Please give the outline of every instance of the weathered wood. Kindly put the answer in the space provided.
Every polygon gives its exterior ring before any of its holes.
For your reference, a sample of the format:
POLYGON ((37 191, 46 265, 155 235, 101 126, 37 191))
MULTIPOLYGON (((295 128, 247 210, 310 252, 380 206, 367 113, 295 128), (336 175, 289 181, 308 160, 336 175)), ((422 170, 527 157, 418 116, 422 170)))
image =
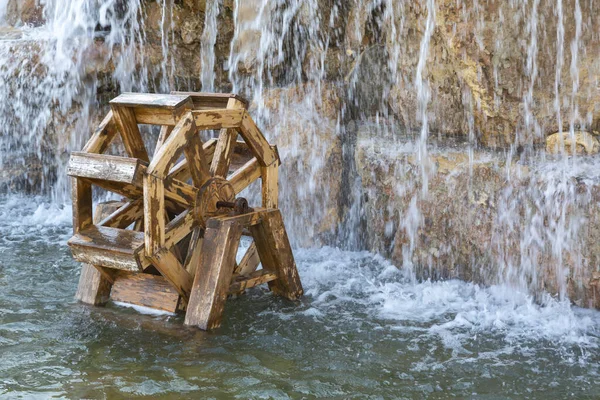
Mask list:
POLYGON ((192 112, 196 125, 200 129, 206 130, 211 129, 236 128, 240 127, 245 111, 242 109, 213 109, 211 110, 196 110, 192 112))
POLYGON ((143 203, 141 199, 131 201, 126 203, 100 221, 97 225, 102 226, 124 229, 143 216, 143 203))
POLYGON ((167 224, 165 228, 165 242, 164 246, 167 248, 170 248, 185 238, 193 229, 195 225, 195 220, 193 214, 190 210, 186 210, 181 214, 167 224))
POLYGON ((89 153, 104 153, 108 148, 117 133, 117 128, 113 118, 113 114, 110 110, 107 115, 96 130, 85 146, 82 151, 89 153))
POLYGON ((303 290, 300 280, 291 248, 281 215, 280 210, 271 210, 263 213, 260 223, 249 228, 255 241, 261 262, 264 269, 275 272, 279 279, 269 282, 269 286, 274 293, 290 300, 296 300, 303 294, 303 290))
POLYGON ((252 273, 256 270, 260 263, 260 257, 259 257, 255 242, 252 242, 248 248, 242 259, 238 265, 238 268, 234 272, 234 274, 242 275, 244 276, 252 273))
POLYGON ((248 101, 239 95, 224 93, 211 93, 189 92, 185 92, 173 91, 172 94, 189 96, 193 102, 194 109, 217 108, 226 108, 229 103, 230 99, 234 99, 242 103, 244 108, 248 108, 248 101))
POLYGON ((151 256, 152 263, 167 281, 169 281, 178 293, 186 300, 189 298, 192 287, 193 278, 183 267, 175 255, 169 250, 164 248, 156 252, 151 256))
POLYGON ((239 132, 242 137, 254 155, 258 160, 259 164, 264 167, 279 161, 278 160, 277 154, 260 131, 253 120, 247 112, 244 112, 242 122, 240 126, 239 132))
POLYGON ((134 111, 128 107, 120 106, 116 104, 111 104, 114 119, 120 133, 123 144, 129 156, 148 162, 149 158, 138 126, 134 111))
MULTIPOLYGON (((88 264, 82 264, 81 272, 75 299, 86 304, 97 305, 104 305, 109 299, 114 278, 111 276, 105 276, 108 274, 103 267, 98 267, 88 264)), ((112 201, 98 204, 94 213, 93 222, 98 223, 109 215, 124 205, 120 202, 112 201)))
POLYGON ((184 149, 189 140, 196 134, 196 128, 194 120, 189 112, 181 119, 169 137, 155 155, 146 172, 162 179, 166 178, 170 169, 184 149))
POLYGON ((231 281, 235 258, 241 235, 241 225, 235 222, 231 223, 222 223, 217 220, 209 220, 205 233, 202 248, 200 265, 195 277, 192 292, 188 304, 185 320, 185 325, 195 325, 205 330, 220 326, 223 312, 231 281))
POLYGON ((161 109, 175 110, 185 105, 190 100, 190 96, 183 94, 175 94, 137 93, 127 92, 121 94, 109 102, 111 106, 118 105, 116 106, 133 107, 140 106, 153 108, 157 111, 161 109))
POLYGON ((251 273, 246 276, 238 276, 230 285, 228 293, 231 294, 238 294, 242 292, 247 289, 254 287, 261 284, 267 283, 273 281, 277 278, 277 274, 267 270, 259 270, 251 273))
MULTIPOLYGON (((214 176, 226 177, 229 171, 229 168, 231 163, 238 134, 236 129, 222 129, 219 134, 218 141, 215 149, 215 153, 210 168, 210 173, 214 176)), ((227 105, 227 109, 243 109, 244 107, 241 102, 231 97, 227 105)))
POLYGON ((278 208, 278 163, 276 162, 267 167, 261 167, 262 188, 262 206, 265 208, 278 208))
POLYGON ((163 180, 152 175, 146 175, 144 182, 144 195, 145 249, 147 255, 151 257, 155 253, 164 248, 165 242, 165 201, 164 199, 165 193, 163 180))
POLYGON ((113 285, 110 297, 113 301, 123 302, 165 311, 170 312, 176 312, 179 304, 179 294, 164 277, 145 273, 135 273, 119 272, 113 285))
MULTIPOLYGON (((190 172, 188 168, 188 162, 186 158, 184 158, 174 166, 170 169, 168 177, 171 179, 175 179, 186 182, 191 177, 190 172)), ((217 139, 213 138, 204 143, 203 148, 205 158, 207 165, 211 164, 214 153, 216 147, 217 139)))
POLYGON ((141 265, 139 260, 144 248, 144 234, 136 231, 112 228, 92 225, 86 229, 81 231, 72 237, 68 242, 75 259, 81 262, 104 267, 132 271, 137 271, 141 269, 141 265))
POLYGON ((204 234, 204 229, 200 227, 196 227, 193 231, 190 241, 189 247, 184 265, 184 268, 189 272, 192 277, 195 277, 198 267, 200 260, 200 255, 202 250, 202 246, 204 234))
POLYGON ((174 128, 174 126, 162 126, 157 141, 154 152, 153 158, 155 157, 159 150, 168 138, 172 132, 174 128))
POLYGON ((92 225, 93 221, 92 196, 92 188, 90 183, 80 178, 71 178, 72 191, 73 229, 75 234, 87 228, 92 225))
POLYGON ((67 170, 69 176, 120 182, 136 185, 141 184, 146 163, 138 159, 101 154, 74 152, 71 154, 67 170))
POLYGON ((246 188, 255 181, 261 177, 261 171, 260 166, 257 159, 254 158, 249 161, 241 168, 234 172, 228 179, 232 185, 236 194, 238 194, 246 188))
POLYGON ((188 162, 188 168, 195 187, 199 188, 212 177, 208 167, 208 164, 205 158, 203 148, 203 143, 198 134, 196 134, 189 139, 186 147, 184 147, 184 152, 186 159, 188 162))

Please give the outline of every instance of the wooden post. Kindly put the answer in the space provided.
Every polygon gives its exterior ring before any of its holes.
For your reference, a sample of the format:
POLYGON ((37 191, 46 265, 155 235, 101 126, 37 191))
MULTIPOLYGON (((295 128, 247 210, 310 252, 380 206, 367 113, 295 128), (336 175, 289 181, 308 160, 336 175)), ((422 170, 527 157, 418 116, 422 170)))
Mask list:
POLYGON ((200 265, 195 277, 185 319, 185 325, 194 325, 205 330, 213 329, 220 326, 226 299, 228 294, 235 262, 235 258, 242 232, 242 226, 236 221, 223 222, 212 218, 207 224, 202 247, 200 265))

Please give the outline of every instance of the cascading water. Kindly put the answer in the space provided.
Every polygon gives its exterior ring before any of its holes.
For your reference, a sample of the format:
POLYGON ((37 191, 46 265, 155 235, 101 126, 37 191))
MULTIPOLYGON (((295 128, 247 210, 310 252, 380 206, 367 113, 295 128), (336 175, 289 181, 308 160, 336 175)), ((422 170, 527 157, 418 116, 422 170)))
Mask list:
POLYGON ((401 387, 413 396, 485 393, 529 396, 524 388, 534 387, 547 394, 583 396, 598 389, 600 322, 597 312, 570 306, 600 307, 598 297, 600 250, 593 239, 600 233, 600 194, 597 156, 575 154, 570 144, 581 130, 593 134, 600 126, 598 110, 600 62, 592 58, 600 49, 599 18, 594 11, 598 0, 510 1, 450 0, 343 0, 71 1, 44 0, 37 18, 14 17, 26 6, 13 0, 0 0, 0 180, 10 195, 0 200, 0 343, 0 378, 0 393, 31 394, 27 376, 43 376, 46 369, 62 375, 66 384, 40 390, 68 397, 91 397, 87 387, 107 386, 104 396, 157 395, 186 392, 218 397, 220 388, 243 397, 282 397, 287 393, 333 397, 380 395, 393 398, 401 387), (308 299, 300 309, 288 308, 258 291, 238 309, 220 334, 211 337, 177 332, 170 316, 144 317, 107 311, 83 311, 71 302, 78 268, 64 252, 63 243, 69 234, 69 188, 64 169, 69 151, 80 149, 104 112, 107 101, 121 91, 204 90, 240 93, 252 101, 251 112, 270 140, 277 144, 282 161, 280 203, 298 260, 308 299), (544 151, 544 139, 550 134, 561 131, 558 155, 544 151), (103 379, 90 367, 75 365, 88 357, 99 357, 91 365, 107 365, 103 379), (532 357, 546 359, 548 369, 542 374, 529 364, 532 357), (48 194, 51 200, 22 198, 20 191, 48 194), (25 341, 31 331, 40 337, 34 346, 25 341), (166 343, 159 349, 147 350, 146 343, 166 343), (38 264, 55 274, 42 276, 38 264), (470 280, 429 281, 429 277, 470 280), (40 300, 50 290, 55 300, 40 300), (230 380, 214 370, 229 371, 230 380), (582 376, 575 385, 568 376, 582 376), (53 351, 56 342, 68 343, 53 351), (101 352, 106 347, 115 360, 101 352))

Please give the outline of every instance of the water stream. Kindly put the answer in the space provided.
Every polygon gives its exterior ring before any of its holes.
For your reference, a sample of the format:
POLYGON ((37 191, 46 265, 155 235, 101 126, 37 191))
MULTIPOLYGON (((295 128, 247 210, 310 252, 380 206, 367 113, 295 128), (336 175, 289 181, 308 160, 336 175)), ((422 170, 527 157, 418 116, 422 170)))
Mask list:
POLYGON ((332 1, 208 0, 183 13, 192 1, 44 0, 40 18, 26 23, 14 18, 15 0, 0 0, 0 343, 0 398, 112 398, 137 396, 231 398, 468 398, 594 398, 600 390, 600 313, 574 306, 571 294, 586 289, 597 259, 581 236, 595 232, 590 226, 600 167, 596 157, 573 156, 565 151, 551 157, 539 146, 551 123, 566 130, 571 140, 579 130, 594 130, 597 77, 588 76, 583 63, 596 51, 600 36, 596 29, 593 0, 483 2, 467 0, 372 0, 332 1), (121 91, 166 92, 173 90, 234 91, 253 101, 251 112, 270 140, 277 143, 282 161, 280 203, 293 244, 306 294, 300 305, 286 304, 259 287, 228 303, 223 329, 210 334, 182 327, 182 316, 149 314, 110 303, 106 308, 88 308, 73 301, 79 270, 65 244, 70 234, 70 191, 65 169, 69 152, 81 148, 98 122, 110 97, 121 91), (468 231, 480 229, 477 202, 489 204, 489 242, 482 258, 469 260, 476 282, 423 280, 417 271, 445 269, 434 262, 420 266, 420 253, 460 252, 463 236, 447 237, 434 249, 423 243, 423 230, 431 226, 428 207, 443 182, 451 193, 460 183, 460 171, 443 175, 439 159, 457 154, 466 157, 465 190, 472 200, 468 231), (498 149, 484 147, 485 113, 509 144, 498 149), (476 172, 484 168, 500 172, 495 194, 481 193, 476 172), (515 130, 504 130, 501 117, 521 111, 515 130), (440 79, 445 67, 456 70, 450 78, 440 79), (461 51, 460 43, 466 36, 473 46, 461 51), (200 65, 197 75, 189 76, 189 65, 200 65), (376 252, 395 257, 396 266, 376 252), (485 76, 490 87, 476 86, 485 76), (548 86, 547 96, 540 99, 538 92, 548 86), (508 97, 513 107, 500 108, 508 97))

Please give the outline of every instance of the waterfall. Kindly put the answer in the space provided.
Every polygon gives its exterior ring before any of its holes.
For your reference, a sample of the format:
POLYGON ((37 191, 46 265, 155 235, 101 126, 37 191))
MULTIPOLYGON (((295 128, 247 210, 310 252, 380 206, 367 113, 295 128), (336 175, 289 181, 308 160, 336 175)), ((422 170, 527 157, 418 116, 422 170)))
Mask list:
MULTIPOLYGON (((2 183, 8 190, 50 194, 56 203, 68 203, 68 186, 64 169, 69 151, 80 149, 99 119, 108 99, 120 91, 216 90, 238 92, 252 101, 251 112, 270 140, 278 144, 282 162, 280 202, 295 246, 333 245, 379 252, 422 277, 439 276, 508 283, 522 291, 549 292, 564 299, 587 284, 594 272, 595 253, 582 243, 586 231, 594 231, 597 222, 589 210, 595 203, 596 168, 593 156, 567 154, 561 138, 559 156, 543 151, 546 136, 569 127, 571 141, 579 130, 592 132, 600 126, 596 107, 598 62, 592 59, 599 46, 594 0, 518 1, 492 3, 473 0, 444 1, 334 0, 326 4, 316 0, 248 0, 192 2, 95 0, 86 2, 46 0, 40 22, 10 19, 12 1, 0 0, 0 96, 11 101, 0 101, 0 165, 4 173, 2 183), (183 27, 196 29, 183 40, 183 27), (573 281, 585 282, 575 291, 573 281)), ((256 187, 247 196, 257 195, 256 187)))

